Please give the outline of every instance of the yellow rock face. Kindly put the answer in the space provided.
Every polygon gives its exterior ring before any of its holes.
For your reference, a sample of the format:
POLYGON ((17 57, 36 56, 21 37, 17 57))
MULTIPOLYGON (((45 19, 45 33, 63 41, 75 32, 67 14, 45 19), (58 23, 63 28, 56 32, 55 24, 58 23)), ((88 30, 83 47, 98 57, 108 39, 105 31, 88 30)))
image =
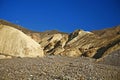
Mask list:
POLYGON ((17 29, 14 28, 9 26, 4 25, 0 25, 0 53, 3 55, 13 56, 20 57, 38 57, 36 56, 41 57, 45 56, 44 55, 43 50, 39 44, 25 34, 17 29))

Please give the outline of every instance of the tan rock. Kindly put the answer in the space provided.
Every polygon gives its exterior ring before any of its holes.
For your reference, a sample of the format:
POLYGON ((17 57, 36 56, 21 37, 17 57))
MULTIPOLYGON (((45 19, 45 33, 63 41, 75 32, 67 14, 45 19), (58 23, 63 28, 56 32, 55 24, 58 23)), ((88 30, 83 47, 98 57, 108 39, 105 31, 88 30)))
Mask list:
POLYGON ((93 57, 97 52, 97 48, 94 48, 90 49, 83 54, 87 57, 93 57))
MULTIPOLYGON (((56 30, 41 32, 37 32, 28 30, 24 28, 8 22, 3 20, 0 20, 0 26, 3 24, 3 25, 10 26, 14 28, 18 29, 24 33, 29 36, 30 39, 29 40, 23 37, 25 36, 20 34, 22 33, 17 34, 19 33, 18 32, 14 30, 10 31, 12 30, 9 31, 9 29, 5 32, 0 32, 2 34, 2 35, 7 33, 10 34, 6 36, 9 38, 4 38, 4 36, 1 36, 0 37, 0 42, 2 45, 0 45, 0 47, 3 45, 5 45, 4 47, 0 49, 3 53, 5 49, 7 53, 8 51, 12 54, 17 55, 19 54, 17 53, 14 53, 10 52, 9 48, 14 50, 14 52, 18 49, 18 50, 17 52, 23 53, 26 55, 30 54, 28 53, 29 52, 33 52, 38 53, 36 49, 36 46, 32 46, 35 45, 33 44, 38 45, 37 43, 41 44, 39 46, 43 48, 45 53, 48 54, 50 54, 59 55, 59 54, 67 56, 74 57, 78 56, 78 58, 81 54, 88 57, 92 57, 97 59, 103 57, 116 50, 119 50, 120 48, 120 25, 115 27, 102 30, 89 32, 90 31, 78 30, 77 30, 70 34, 67 34, 63 32, 56 31, 56 30), (18 47, 10 48, 11 45, 18 46, 20 47, 20 49, 18 47), (18 44, 16 41, 16 36, 18 40, 18 44), (24 48, 24 50, 20 50, 22 44, 22 49, 24 48), (31 42, 31 38, 34 39, 35 41, 32 40, 32 42, 31 42), (9 40, 10 41, 6 43, 7 40, 9 40), (20 44, 18 45, 19 41, 21 44, 21 46, 20 44), (13 39, 13 40, 11 39, 12 37, 13 39), (2 40, 3 38, 5 40, 2 40), (27 46, 27 47, 23 47, 25 46, 27 46), (22 36, 22 41, 21 39, 22 36), (9 46, 7 45, 10 44, 9 46), (8 31, 10 32, 7 32, 8 31), (24 46, 23 45, 24 43, 24 46), (33 47, 30 47, 31 46, 33 47), (1 38, 2 37, 2 39, 1 38)), ((3 27, 0 27, 0 30, 1 31, 3 27)), ((41 48, 40 49, 41 51, 41 48)), ((33 53, 30 53, 31 54, 33 53)))
POLYGON ((38 57, 36 56, 43 57, 44 55, 43 50, 39 44, 29 37, 22 32, 17 29, 13 28, 9 26, 4 25, 0 25, 0 53, 7 55, 19 57, 38 57))
POLYGON ((11 56, 0 55, 0 59, 11 59, 13 57, 11 56))
POLYGON ((65 45, 67 41, 68 37, 69 36, 61 34, 57 33, 59 34, 53 34, 51 38, 50 38, 45 42, 43 41, 42 43, 46 43, 46 46, 44 48, 45 52, 49 54, 52 54, 50 53, 54 54, 58 54, 65 49, 63 48, 65 45), (53 49, 54 49, 54 50, 53 51, 53 49))
POLYGON ((65 51, 60 54, 62 55, 72 57, 77 57, 82 55, 81 51, 79 49, 75 48, 69 48, 71 49, 66 49, 65 51))
POLYGON ((60 55, 65 49, 61 47, 62 48, 58 47, 54 50, 54 53, 52 54, 56 55, 60 55))
POLYGON ((28 34, 32 39, 39 43, 41 40, 41 39, 38 33, 30 33, 32 34, 28 34))

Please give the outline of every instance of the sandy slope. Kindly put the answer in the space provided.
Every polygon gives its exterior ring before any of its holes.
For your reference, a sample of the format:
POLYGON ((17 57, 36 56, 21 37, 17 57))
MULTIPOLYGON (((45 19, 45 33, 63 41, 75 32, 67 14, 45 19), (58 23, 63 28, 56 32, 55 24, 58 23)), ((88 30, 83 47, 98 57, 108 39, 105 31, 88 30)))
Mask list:
POLYGON ((0 53, 3 55, 13 56, 26 57, 33 57, 40 56, 40 57, 44 55, 43 50, 39 44, 32 39, 22 32, 12 27, 4 25, 0 25, 0 53))

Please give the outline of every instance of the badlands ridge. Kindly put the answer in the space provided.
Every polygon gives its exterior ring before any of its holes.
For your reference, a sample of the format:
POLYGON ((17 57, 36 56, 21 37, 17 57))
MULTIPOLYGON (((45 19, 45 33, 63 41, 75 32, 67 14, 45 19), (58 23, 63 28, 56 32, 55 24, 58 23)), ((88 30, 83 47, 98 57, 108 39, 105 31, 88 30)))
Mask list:
POLYGON ((79 56, 91 57, 97 59, 104 58, 105 56, 110 54, 120 49, 120 26, 117 26, 115 27, 97 31, 87 32, 83 30, 77 30, 71 33, 70 34, 53 30, 54 31, 37 32, 29 30, 14 24, 8 22, 3 20, 0 20, 0 58, 4 58, 19 57, 42 57, 48 55, 57 55, 73 57, 81 57, 79 56))

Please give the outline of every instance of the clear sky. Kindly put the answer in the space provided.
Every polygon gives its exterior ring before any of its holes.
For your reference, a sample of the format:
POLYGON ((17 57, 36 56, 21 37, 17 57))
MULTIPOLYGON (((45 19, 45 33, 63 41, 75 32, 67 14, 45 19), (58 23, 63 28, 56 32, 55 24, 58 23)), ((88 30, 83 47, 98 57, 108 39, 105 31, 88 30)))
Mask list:
POLYGON ((40 31, 53 30, 57 30, 65 32, 71 32, 77 29, 83 29, 88 31, 95 30, 103 29, 109 27, 120 25, 120 0, 0 0, 0 19, 3 19, 19 25, 21 25, 26 28, 33 30, 40 31))

